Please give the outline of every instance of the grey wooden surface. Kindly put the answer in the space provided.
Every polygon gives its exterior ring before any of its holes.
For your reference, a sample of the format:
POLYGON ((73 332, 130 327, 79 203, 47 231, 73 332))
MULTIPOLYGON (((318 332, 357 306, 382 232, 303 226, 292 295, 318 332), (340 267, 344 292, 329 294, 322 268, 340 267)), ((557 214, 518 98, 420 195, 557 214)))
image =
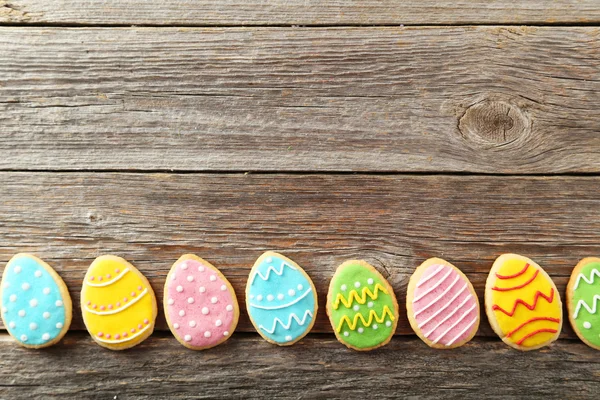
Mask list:
POLYGON ((164 1, 0 0, 0 270, 15 252, 33 252, 54 266, 68 284, 76 305, 72 330, 58 346, 37 352, 17 347, 4 330, 0 334, 0 398, 311 398, 596 398, 600 380, 598 353, 579 342, 566 322, 560 340, 548 348, 522 354, 496 339, 484 316, 477 337, 463 348, 450 351, 431 350, 412 334, 403 310, 395 339, 387 346, 370 354, 353 353, 335 340, 323 311, 318 316, 314 332, 295 346, 283 349, 266 343, 253 331, 243 308, 243 290, 252 263, 264 250, 277 250, 299 262, 314 279, 323 309, 327 284, 337 265, 350 258, 365 258, 390 280, 402 305, 409 276, 426 257, 447 258, 469 275, 481 299, 487 271, 498 254, 516 252, 533 258, 553 277, 562 297, 570 272, 581 257, 600 255, 600 89, 600 5, 596 0, 511 2, 503 0, 460 2, 441 1, 234 0, 164 1), (137 348, 117 353, 96 347, 83 329, 77 298, 86 268, 96 256, 108 253, 124 256, 148 277, 159 297, 170 265, 183 253, 194 253, 214 263, 231 280, 242 303, 239 329, 227 343, 209 351, 193 352, 177 344, 160 315, 155 334, 137 348))

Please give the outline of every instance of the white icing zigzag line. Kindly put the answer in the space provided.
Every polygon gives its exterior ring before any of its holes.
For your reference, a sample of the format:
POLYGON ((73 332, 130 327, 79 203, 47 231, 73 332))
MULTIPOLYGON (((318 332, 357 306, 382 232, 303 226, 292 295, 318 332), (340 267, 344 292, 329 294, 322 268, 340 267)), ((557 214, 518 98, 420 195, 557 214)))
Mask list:
POLYGON ((136 303, 140 300, 147 294, 148 290, 146 287, 143 292, 142 291, 138 297, 137 297, 132 301, 126 305, 118 309, 111 310, 105 311, 98 311, 91 309, 86 306, 86 311, 97 315, 109 315, 118 313, 130 307, 136 303))
POLYGON ((579 312, 581 307, 583 306, 588 312, 592 314, 596 314, 597 310, 597 303, 600 299, 600 295, 594 295, 593 300, 592 298, 593 305, 594 306, 590 308, 590 306, 583 300, 579 300, 576 309, 574 313, 574 318, 577 318, 579 312))
POLYGON ((589 279, 589 281, 581 272, 578 276, 574 289, 577 289, 579 285, 581 279, 582 279, 588 284, 593 284, 595 280, 594 276, 598 276, 600 279, 600 273, 597 269, 593 269, 589 279))
POLYGON ((269 265, 265 274, 265 275, 261 274, 261 273, 258 269, 252 279, 253 283, 257 275, 263 280, 266 281, 269 279, 271 271, 280 277, 283 273, 284 269, 286 266, 292 269, 292 270, 296 270, 296 268, 287 263, 283 261, 282 261, 280 270, 279 271, 274 267, 270 265, 269 265))
POLYGON ((312 288, 309 288, 308 290, 299 297, 291 302, 288 303, 283 305, 268 307, 270 306, 262 306, 254 304, 250 304, 251 307, 268 310, 280 309, 288 307, 298 302, 308 295, 312 290, 312 288))
POLYGON ((313 317, 311 310, 306 310, 301 321, 298 317, 297 317, 295 313, 290 314, 289 319, 287 324, 284 324, 279 318, 275 318, 273 322, 273 326, 271 330, 265 328, 264 326, 260 325, 259 328, 262 329, 270 334, 273 334, 276 328, 277 322, 285 329, 288 330, 290 329, 292 322, 293 318, 300 326, 304 325, 308 316, 313 317))
POLYGON ((117 276, 113 279, 109 281, 107 281, 103 283, 92 283, 88 281, 86 281, 86 285, 93 287, 101 287, 108 286, 116 282, 122 278, 129 270, 130 269, 126 268, 117 276))
POLYGON ((147 325, 147 326, 134 335, 128 337, 120 340, 112 340, 114 341, 98 338, 100 337, 95 337, 95 340, 105 343, 112 344, 116 344, 126 342, 131 340, 139 336, 151 327, 151 325, 147 325))

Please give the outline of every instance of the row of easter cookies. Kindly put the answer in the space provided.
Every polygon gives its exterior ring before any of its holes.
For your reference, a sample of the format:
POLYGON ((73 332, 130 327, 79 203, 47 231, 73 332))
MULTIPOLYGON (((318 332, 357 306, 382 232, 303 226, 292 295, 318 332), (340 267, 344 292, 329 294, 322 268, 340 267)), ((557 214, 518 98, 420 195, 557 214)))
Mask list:
MULTIPOLYGON (((513 254, 504 254, 495 261, 487 279, 485 294, 486 313, 495 332, 510 346, 522 350, 533 350, 549 344, 558 338, 562 325, 562 308, 559 294, 553 281, 541 267, 528 258, 513 254)), ((81 305, 84 322, 92 338, 101 346, 115 350, 133 347, 151 335, 157 313, 156 298, 148 280, 132 265, 122 258, 107 255, 97 258, 88 269, 82 286, 81 305)), ((227 340, 235 330, 239 316, 238 302, 232 286, 216 267, 195 255, 184 255, 173 265, 166 279, 164 294, 164 309, 169 328, 180 343, 191 349, 200 350, 216 346, 227 340)), ((2 318, 8 331, 20 345, 31 348, 42 348, 57 343, 68 330, 72 315, 72 303, 66 286, 58 274, 45 262, 29 254, 18 254, 11 259, 4 271, 1 288, 2 318)), ((471 283, 459 269, 444 260, 432 257, 416 269, 409 282, 406 306, 410 324, 419 337, 429 346, 437 348, 455 348, 471 340, 478 328, 480 320, 479 301, 471 283)), ((251 271, 246 290, 247 310, 252 323, 264 339, 278 345, 290 345, 302 339, 313 327, 318 307, 317 296, 312 280, 299 265, 278 253, 267 252, 257 260, 251 271)), ((385 345, 393 337, 398 319, 398 305, 392 287, 376 269, 364 261, 347 261, 338 268, 331 281, 327 298, 327 313, 338 340, 352 349, 366 351, 385 345)), ((575 267, 567 288, 569 319, 576 333, 589 346, 600 349, 600 320, 597 313, 597 302, 600 298, 600 281, 596 285, 595 276, 600 277, 600 259, 586 258, 575 267)))

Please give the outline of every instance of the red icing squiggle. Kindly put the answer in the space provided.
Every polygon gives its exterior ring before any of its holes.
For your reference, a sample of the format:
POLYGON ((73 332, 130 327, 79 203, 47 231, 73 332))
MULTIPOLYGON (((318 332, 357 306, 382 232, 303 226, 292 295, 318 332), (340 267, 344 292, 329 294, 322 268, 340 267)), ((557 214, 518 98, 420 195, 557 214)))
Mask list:
POLYGON ((537 269, 533 276, 529 280, 522 284, 517 286, 505 288, 501 288, 496 286, 492 288, 492 290, 501 291, 510 291, 520 289, 527 286, 528 285, 538 276, 539 272, 537 269))
POLYGON ((533 304, 531 305, 527 304, 523 299, 517 299, 514 304, 512 311, 508 312, 499 306, 495 304, 491 307, 495 311, 500 311, 511 317, 513 316, 519 304, 523 305, 527 308, 532 311, 536 308, 538 301, 540 297, 544 298, 548 303, 552 303, 554 296, 554 290, 552 287, 550 295, 546 295, 542 293, 542 292, 538 290, 535 295, 533 304))
POLYGON ((517 277, 525 273, 530 265, 528 262, 523 269, 515 274, 511 275, 501 275, 497 273, 496 274, 497 278, 502 279, 512 279, 517 277))
POLYGON ((522 328, 530 323, 537 321, 549 321, 559 323, 561 319, 549 317, 534 317, 520 325, 516 328, 507 334, 506 337, 511 337, 511 336, 522 328))
POLYGON ((517 342, 516 343, 517 345, 521 345, 525 340, 531 337, 540 333, 557 333, 557 330, 553 329, 549 329, 545 328, 546 329, 540 329, 530 333, 529 334, 525 336, 517 342))

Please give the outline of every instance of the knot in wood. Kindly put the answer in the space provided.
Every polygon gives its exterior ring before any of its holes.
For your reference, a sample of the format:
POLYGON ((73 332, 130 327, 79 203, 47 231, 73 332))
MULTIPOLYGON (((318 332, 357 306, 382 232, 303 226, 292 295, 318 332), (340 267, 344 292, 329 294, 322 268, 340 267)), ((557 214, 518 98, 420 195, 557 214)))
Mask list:
POLYGON ((517 107, 511 104, 501 101, 486 100, 477 103, 469 107, 460 119, 459 124, 459 129, 465 138, 476 141, 482 141, 498 145, 510 143, 527 133, 530 125, 529 120, 525 114, 517 107))

